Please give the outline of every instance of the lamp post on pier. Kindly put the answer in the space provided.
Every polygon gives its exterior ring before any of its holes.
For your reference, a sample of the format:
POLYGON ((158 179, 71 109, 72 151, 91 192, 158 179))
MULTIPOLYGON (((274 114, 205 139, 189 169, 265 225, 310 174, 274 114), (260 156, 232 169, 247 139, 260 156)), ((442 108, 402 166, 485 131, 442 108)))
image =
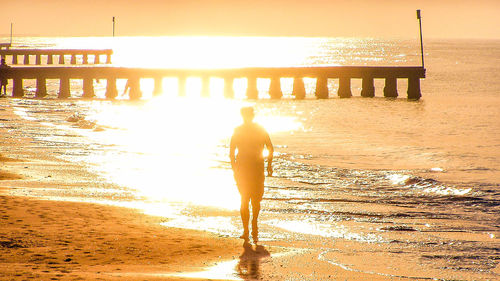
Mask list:
POLYGON ((13 39, 13 23, 11 23, 10 28, 10 47, 12 47, 13 39))
POLYGON ((417 12, 417 19, 419 20, 420 38, 421 56, 422 68, 424 68, 424 59, 423 46, 422 31, 421 16, 421 12, 419 8, 416 12, 417 12))

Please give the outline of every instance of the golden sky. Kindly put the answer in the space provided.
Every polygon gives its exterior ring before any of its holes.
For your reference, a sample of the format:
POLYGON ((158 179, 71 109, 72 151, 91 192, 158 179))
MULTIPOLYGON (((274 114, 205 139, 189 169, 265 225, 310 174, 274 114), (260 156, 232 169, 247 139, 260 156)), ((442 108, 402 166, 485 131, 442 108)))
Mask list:
POLYGON ((116 16, 116 34, 120 36, 188 35, 271 36, 392 37, 414 38, 418 32, 418 24, 415 14, 416 9, 422 9, 424 38, 493 38, 500 39, 500 0, 324 0, 78 0, 0 0, 0 34, 8 35, 10 31, 10 23, 14 23, 14 34, 19 36, 24 35, 47 36, 110 36, 112 32, 112 17, 116 16))

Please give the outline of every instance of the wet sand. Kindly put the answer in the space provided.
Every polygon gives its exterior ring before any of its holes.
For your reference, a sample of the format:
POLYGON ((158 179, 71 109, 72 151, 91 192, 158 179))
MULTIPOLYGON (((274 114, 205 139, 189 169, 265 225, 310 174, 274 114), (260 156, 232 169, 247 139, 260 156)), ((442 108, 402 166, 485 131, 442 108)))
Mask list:
MULTIPOLYGON (((0 234, 0 245, 2 249, 0 257, 0 276, 7 279, 24 280, 31 278, 35 280, 100 279, 118 279, 122 273, 138 272, 143 273, 170 272, 193 270, 236 256, 241 245, 233 239, 219 239, 207 233, 160 227, 160 218, 141 215, 134 211, 122 208, 116 208, 92 204, 46 201, 20 197, 0 196, 1 227, 0 234)), ((153 276, 146 278, 129 274, 126 279, 150 280, 153 276)))

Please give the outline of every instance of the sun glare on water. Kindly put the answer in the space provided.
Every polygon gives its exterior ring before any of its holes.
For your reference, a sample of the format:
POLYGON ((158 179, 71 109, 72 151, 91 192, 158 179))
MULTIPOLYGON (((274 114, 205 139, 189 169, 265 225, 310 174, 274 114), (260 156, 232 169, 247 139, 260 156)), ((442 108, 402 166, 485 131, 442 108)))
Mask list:
POLYGON ((260 66, 284 66, 299 65, 303 63, 311 53, 311 45, 302 43, 301 38, 269 38, 263 37, 256 40, 252 37, 121 37, 110 43, 115 45, 113 59, 115 65, 154 68, 228 68, 260 66), (136 51, 143 49, 146 44, 149 50, 143 53, 136 51))
MULTIPOLYGON (((91 156, 90 162, 97 163, 101 173, 114 183, 134 189, 139 196, 159 201, 164 200, 233 209, 239 209, 239 197, 230 167, 228 154, 230 137, 235 127, 241 123, 240 108, 245 105, 254 105, 243 100, 247 85, 246 77, 235 78, 233 86, 228 84, 221 77, 210 77, 209 98, 202 98, 202 80, 198 77, 187 77, 186 82, 186 96, 178 98, 179 80, 175 77, 163 77, 163 94, 153 97, 154 80, 149 78, 141 79, 140 87, 143 99, 140 103, 122 103, 118 104, 96 103, 93 107, 93 113, 89 117, 106 129, 95 136, 99 143, 106 143, 113 149, 105 149, 91 156), (224 99, 224 87, 233 87, 235 99, 224 99)), ((155 68, 230 68, 260 66, 290 66, 303 64, 311 52, 311 45, 298 38, 281 38, 215 37, 120 37, 112 38, 77 39, 57 43, 60 48, 113 48, 113 66, 155 68), (147 52, 140 52, 145 45, 149 46, 147 52)), ((283 116, 265 106, 260 109, 256 105, 256 121, 267 129, 270 134, 301 129, 301 123, 293 116, 283 116)), ((118 99, 129 99, 124 92, 126 79, 117 79, 118 99)), ((265 94, 267 81, 258 80, 259 90, 265 94)))
MULTIPOLYGON (((110 145, 116 149, 102 151, 102 153, 92 156, 91 162, 97 162, 102 171, 111 181, 136 190, 139 196, 155 200, 162 200, 192 203, 197 205, 212 206, 235 210, 239 207, 239 195, 236 189, 228 157, 229 141, 234 128, 241 123, 240 107, 252 104, 244 101, 215 99, 158 97, 142 104, 123 104, 119 106, 107 104, 96 105, 95 113, 90 117, 107 129, 96 136, 102 142, 110 145)), ((257 109, 258 117, 256 121, 267 129, 270 134, 300 129, 301 125, 294 117, 282 116, 271 111, 257 109)))

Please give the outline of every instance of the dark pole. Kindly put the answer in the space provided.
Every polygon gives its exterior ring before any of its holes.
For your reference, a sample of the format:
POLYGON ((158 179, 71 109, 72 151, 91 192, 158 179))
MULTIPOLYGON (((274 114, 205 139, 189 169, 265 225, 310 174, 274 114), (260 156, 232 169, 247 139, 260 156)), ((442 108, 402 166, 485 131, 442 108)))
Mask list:
POLYGON ((422 31, 421 16, 421 12, 418 8, 417 13, 417 19, 419 20, 420 34, 420 40, 421 54, 422 68, 424 68, 424 59, 423 46, 422 31))
POLYGON ((112 19, 113 25, 113 29, 112 32, 114 38, 115 36, 115 19, 114 15, 112 19))
POLYGON ((10 34, 10 44, 12 48, 12 43, 13 39, 12 41, 13 33, 13 23, 11 23, 10 34))

